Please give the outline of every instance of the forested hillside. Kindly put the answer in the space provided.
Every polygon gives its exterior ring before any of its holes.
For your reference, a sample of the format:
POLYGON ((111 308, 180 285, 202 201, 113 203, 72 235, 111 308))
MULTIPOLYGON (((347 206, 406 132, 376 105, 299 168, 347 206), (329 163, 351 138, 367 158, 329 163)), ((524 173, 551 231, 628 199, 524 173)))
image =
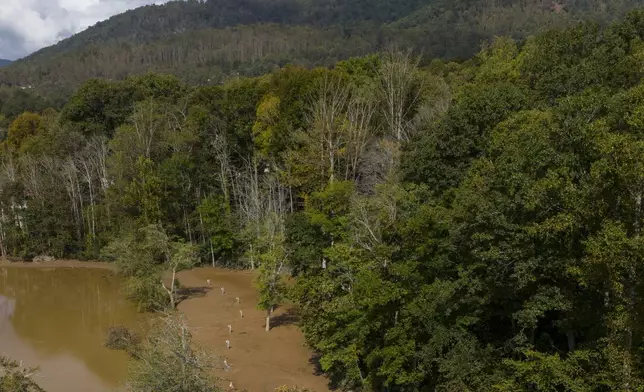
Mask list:
POLYGON ((427 60, 434 58, 461 59, 469 57, 478 51, 482 43, 497 35, 510 36, 517 39, 551 28, 568 26, 582 20, 593 20, 603 24, 620 17, 641 3, 637 0, 579 0, 564 2, 533 0, 474 1, 468 0, 409 0, 399 1, 369 0, 351 1, 329 0, 213 0, 201 1, 173 1, 163 6, 147 6, 118 15, 56 45, 42 50, 0 71, 0 84, 19 86, 32 86, 55 97, 66 96, 87 79, 94 77, 121 79, 131 75, 152 71, 175 74, 184 82, 202 84, 216 84, 238 75, 257 76, 290 63, 302 66, 330 66, 340 60, 394 47, 411 48, 427 60))
POLYGON ((91 80, 82 85, 59 111, 47 109, 10 116, 0 159, 0 249, 2 254, 29 258, 42 254, 65 257, 118 259, 131 280, 127 292, 143 306, 155 306, 149 299, 164 295, 155 274, 172 251, 180 262, 185 243, 196 247, 204 264, 258 269, 259 306, 268 312, 288 298, 299 306, 302 329, 334 386, 353 391, 635 391, 644 387, 644 307, 643 213, 644 171, 644 11, 637 11, 607 27, 586 23, 537 35, 521 45, 509 38, 498 38, 470 61, 461 63, 435 61, 420 69, 416 56, 400 51, 355 58, 324 68, 286 67, 257 78, 236 78, 218 86, 190 86, 173 76, 148 74, 117 81, 91 80), (287 273, 296 277, 294 286, 284 284, 287 273), (155 254, 170 239, 174 245, 155 254))

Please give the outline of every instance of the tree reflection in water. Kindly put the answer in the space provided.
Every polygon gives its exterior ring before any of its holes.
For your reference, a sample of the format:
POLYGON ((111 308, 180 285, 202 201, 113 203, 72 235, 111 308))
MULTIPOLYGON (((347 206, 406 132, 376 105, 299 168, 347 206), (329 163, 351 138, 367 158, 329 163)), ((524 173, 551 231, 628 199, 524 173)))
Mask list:
POLYGON ((16 304, 15 300, 4 296, 0 295, 0 332, 6 324, 10 322, 10 320, 13 315, 15 311, 15 304, 16 304))

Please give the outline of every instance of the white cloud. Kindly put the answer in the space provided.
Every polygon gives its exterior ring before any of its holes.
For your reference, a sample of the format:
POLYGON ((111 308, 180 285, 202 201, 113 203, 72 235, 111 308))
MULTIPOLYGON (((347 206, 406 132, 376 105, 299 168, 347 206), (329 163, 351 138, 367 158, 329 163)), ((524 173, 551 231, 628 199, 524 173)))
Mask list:
POLYGON ((169 0, 0 0, 0 58, 16 59, 39 49, 53 44, 64 38, 81 31, 93 25, 97 22, 124 11, 144 5, 165 3, 169 0))

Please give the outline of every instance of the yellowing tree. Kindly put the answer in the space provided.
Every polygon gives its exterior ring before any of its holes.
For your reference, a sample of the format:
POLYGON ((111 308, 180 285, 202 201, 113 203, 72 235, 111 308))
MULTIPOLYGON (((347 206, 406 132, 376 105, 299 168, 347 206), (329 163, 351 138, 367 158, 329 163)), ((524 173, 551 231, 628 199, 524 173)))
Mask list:
POLYGON ((278 121, 280 98, 272 94, 267 94, 260 103, 256 113, 257 119, 253 127, 253 134, 256 147, 263 156, 268 156, 273 136, 274 138, 274 127, 278 121))
POLYGON ((42 127, 42 117, 38 114, 29 112, 25 112, 16 118, 10 125, 8 130, 7 143, 18 150, 27 138, 35 136, 42 127))

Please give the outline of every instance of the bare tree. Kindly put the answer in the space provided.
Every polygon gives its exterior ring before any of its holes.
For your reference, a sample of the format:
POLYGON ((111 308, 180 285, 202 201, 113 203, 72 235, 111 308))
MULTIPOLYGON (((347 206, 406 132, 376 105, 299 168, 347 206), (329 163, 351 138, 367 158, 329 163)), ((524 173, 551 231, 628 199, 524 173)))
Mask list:
POLYGON ((365 150, 373 134, 372 123, 372 119, 375 113, 376 107, 375 96, 369 90, 365 91, 356 91, 348 104, 347 111, 346 151, 345 180, 355 180, 364 156, 365 150))
POLYGON ((419 57, 413 57, 410 51, 404 52, 392 52, 384 53, 379 71, 381 90, 384 102, 384 113, 390 135, 400 142, 409 140, 415 128, 413 119, 416 108, 421 102, 423 98, 424 80, 418 74, 419 57))
POLYGON ((336 167, 338 162, 340 149, 346 141, 345 129, 345 115, 350 96, 350 90, 347 84, 342 81, 338 76, 332 75, 327 73, 321 81, 313 100, 311 114, 311 123, 313 128, 311 134, 314 139, 313 142, 319 144, 319 149, 321 162, 328 162, 321 167, 322 171, 321 175, 329 177, 329 182, 333 182, 335 178, 336 167))
POLYGON ((33 200, 42 203, 44 203, 42 192, 42 185, 40 173, 40 169, 38 160, 30 155, 23 155, 20 160, 20 168, 19 172, 22 178, 21 179, 25 186, 27 195, 33 200))
MULTIPOLYGON (((4 193, 5 190, 9 188, 15 179, 15 168, 13 168, 13 161, 10 153, 2 157, 2 171, 0 171, 0 194, 4 193)), ((5 200, 0 200, 0 250, 2 258, 6 258, 7 254, 6 243, 6 226, 11 225, 11 217, 7 215, 6 207, 7 207, 5 200)), ((13 203, 13 195, 11 195, 9 202, 11 206, 13 203)))
POLYGON ((11 182, 15 182, 17 177, 16 172, 16 166, 14 165, 13 154, 3 154, 2 163, 2 167, 5 177, 11 182))
MULTIPOLYGON (((21 229, 24 230, 23 218, 20 213, 22 206, 17 203, 14 195, 11 195, 8 204, 8 211, 5 210, 6 205, 3 204, 1 213, 2 223, 3 255, 6 256, 6 250, 5 243, 6 236, 5 225, 11 225, 11 219, 13 219, 13 223, 21 229)), ((12 154, 4 154, 2 158, 2 186, 0 189, 7 189, 10 185, 14 183, 19 179, 18 174, 19 171, 14 162, 12 154)))
POLYGON ((388 264, 389 258, 379 255, 378 248, 384 244, 383 237, 383 232, 395 224, 398 216, 398 204, 401 199, 405 197, 402 188, 394 182, 377 185, 376 194, 368 197, 362 196, 357 196, 353 198, 351 207, 350 224, 353 242, 359 247, 373 254, 373 259, 380 262, 385 269, 388 264))
POLYGON ((133 363, 129 379, 127 383, 127 390, 131 392, 149 392, 167 390, 179 392, 216 392, 215 381, 211 376, 214 361, 212 355, 195 346, 192 340, 192 335, 182 315, 172 315, 168 314, 157 321, 157 325, 149 335, 146 341, 137 355, 138 360, 133 363))
POLYGON ((152 148, 155 142, 166 128, 168 123, 166 118, 168 117, 166 108, 151 99, 138 104, 130 120, 134 128, 138 143, 145 158, 151 158, 152 148))
POLYGON ((110 185, 110 180, 107 168, 107 160, 109 153, 108 140, 102 136, 95 136, 90 138, 85 148, 89 160, 97 177, 101 192, 105 194, 110 185))
POLYGON ((220 187, 224 195, 226 202, 230 203, 231 199, 230 194, 230 187, 236 185, 231 180, 233 177, 230 158, 230 152, 226 136, 222 131, 216 128, 214 131, 214 138, 211 143, 211 147, 214 151, 219 167, 218 175, 220 183, 220 187))
POLYGON ((362 192, 367 193, 373 192, 378 184, 394 181, 398 178, 401 149, 400 143, 395 140, 384 138, 385 139, 372 140, 369 144, 362 159, 362 163, 360 167, 360 179, 359 186, 362 192))
POLYGON ((242 224, 246 229, 250 238, 249 243, 250 250, 249 255, 250 264, 252 269, 256 267, 254 247, 252 239, 260 237, 261 222, 266 211, 263 208, 262 192, 260 188, 259 163, 257 157, 252 157, 246 160, 244 168, 236 173, 234 177, 236 183, 235 190, 235 197, 236 203, 242 224))
POLYGON ((95 189, 94 172, 90 156, 85 152, 77 155, 76 159, 80 168, 81 178, 85 182, 89 195, 90 206, 89 208, 88 227, 90 232, 91 238, 96 238, 96 217, 95 206, 96 202, 95 197, 95 189))
POLYGON ((69 199, 72 212, 74 219, 78 237, 82 236, 84 218, 83 217, 83 198, 79 191, 80 187, 78 183, 78 169, 75 162, 71 157, 60 163, 60 171, 65 189, 69 199))

